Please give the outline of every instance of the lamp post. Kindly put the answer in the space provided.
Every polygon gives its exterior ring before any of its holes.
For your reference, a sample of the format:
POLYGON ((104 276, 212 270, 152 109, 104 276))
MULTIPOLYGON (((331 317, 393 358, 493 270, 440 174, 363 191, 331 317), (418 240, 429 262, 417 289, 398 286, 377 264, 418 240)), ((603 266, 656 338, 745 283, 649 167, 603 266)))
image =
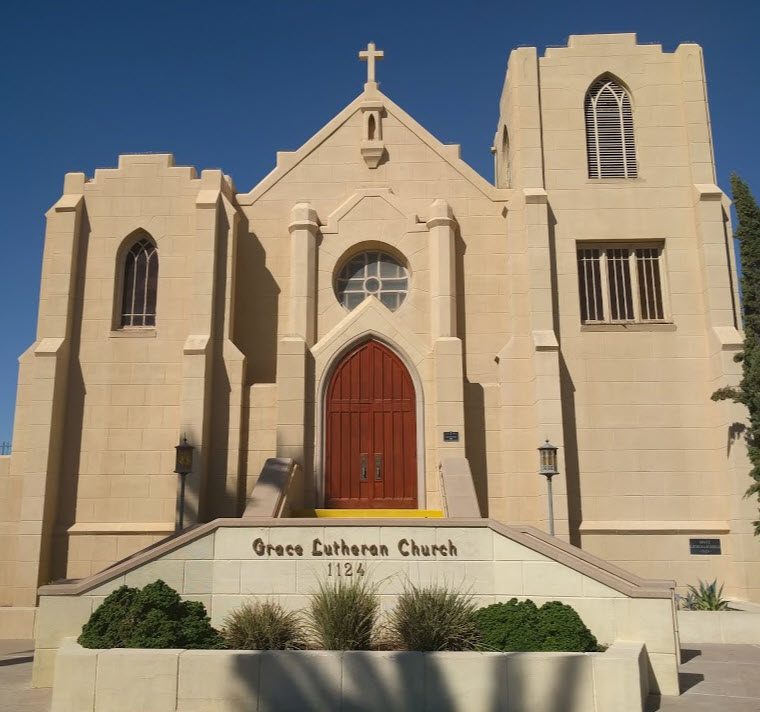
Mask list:
POLYGON ((183 530, 184 514, 185 490, 185 483, 186 475, 192 471, 194 447, 188 443, 185 435, 179 445, 175 446, 176 453, 175 466, 175 471, 180 477, 180 485, 177 497, 175 523, 175 532, 179 532, 183 530))
POLYGON ((558 448, 550 444, 547 438, 545 443, 538 448, 539 454, 539 474, 543 475, 547 478, 548 496, 549 532, 554 537, 554 519, 553 506, 552 477, 558 474, 557 463, 557 454, 558 448))

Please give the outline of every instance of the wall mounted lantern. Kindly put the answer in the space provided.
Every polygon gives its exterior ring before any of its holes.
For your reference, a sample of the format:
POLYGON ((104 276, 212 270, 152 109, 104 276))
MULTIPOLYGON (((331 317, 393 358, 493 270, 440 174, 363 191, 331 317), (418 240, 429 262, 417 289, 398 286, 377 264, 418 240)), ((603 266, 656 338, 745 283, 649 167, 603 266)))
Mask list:
POLYGON ((193 446, 188 443, 186 436, 183 436, 182 441, 176 446, 175 471, 180 477, 180 484, 177 497, 175 524, 175 532, 179 532, 183 530, 184 516, 185 494, 185 480, 187 475, 192 471, 194 450, 193 446))
POLYGON ((554 537, 554 521, 553 506, 552 477, 558 474, 557 463, 557 454, 558 448, 550 444, 548 438, 543 445, 539 446, 539 473, 547 478, 548 498, 549 526, 549 533, 554 537))

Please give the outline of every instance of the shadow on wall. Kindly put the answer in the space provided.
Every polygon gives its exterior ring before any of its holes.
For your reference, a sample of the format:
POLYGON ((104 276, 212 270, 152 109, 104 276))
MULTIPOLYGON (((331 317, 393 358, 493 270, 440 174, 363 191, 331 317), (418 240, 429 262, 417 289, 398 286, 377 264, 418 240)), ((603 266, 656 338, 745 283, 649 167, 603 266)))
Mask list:
POLYGON ((276 383, 277 336, 278 330, 280 288, 267 266, 267 254, 260 240, 250 229, 247 217, 240 211, 236 245, 228 245, 228 249, 233 249, 231 278, 233 285, 231 312, 231 339, 245 357, 242 392, 240 434, 240 444, 236 507, 239 514, 244 510, 249 492, 259 472, 248 472, 248 462, 250 410, 250 387, 257 383, 276 383))
POLYGON ((234 670, 251 696, 238 700, 238 706, 226 708, 242 712, 257 710, 312 712, 424 712, 504 712, 569 712, 582 709, 580 680, 591 671, 583 655, 561 657, 554 660, 551 678, 536 673, 539 668, 528 671, 538 661, 529 653, 509 653, 509 667, 505 668, 502 657, 492 657, 494 674, 492 686, 474 688, 472 679, 466 679, 466 666, 459 669, 456 660, 426 659, 422 653, 403 653, 403 664, 398 659, 398 654, 391 651, 383 653, 346 652, 340 657, 320 651, 296 652, 272 651, 261 656, 261 668, 257 670, 249 656, 241 655, 234 658, 234 670), (454 687, 450 681, 461 669, 461 676, 454 687))
POLYGON ((75 522, 79 479, 86 387, 80 359, 81 335, 84 306, 84 290, 89 242, 91 228, 85 204, 82 210, 81 223, 73 278, 74 290, 72 305, 70 345, 66 395, 61 399, 65 404, 65 417, 59 413, 58 418, 63 421, 61 442, 62 446, 59 481, 55 492, 49 493, 47 500, 58 504, 56 522, 50 523, 51 555, 46 570, 40 565, 39 584, 45 584, 49 581, 67 577, 69 546, 68 530, 75 522))
POLYGON ((469 461, 481 516, 488 517, 488 479, 486 431, 484 389, 480 383, 473 383, 465 378, 464 385, 465 415, 465 455, 469 461))
POLYGON ((578 450, 575 397, 575 387, 561 349, 562 338, 559 296, 556 233, 557 218, 549 205, 548 222, 552 303, 553 329, 559 345, 559 366, 561 409, 562 414, 565 473, 568 513, 569 539, 571 544, 580 547, 581 543, 579 528, 582 521, 582 507, 578 450))
POLYGON ((467 247, 457 224, 455 238, 455 272, 457 337, 460 339, 464 358, 463 391, 465 426, 465 455, 469 461, 480 511, 483 517, 488 517, 488 481, 485 406, 483 387, 480 383, 472 382, 466 377, 467 365, 467 322, 464 259, 467 247))
POLYGON ((740 440, 743 434, 749 447, 748 430, 746 424, 739 422, 734 422, 727 427, 727 438, 726 455, 730 456, 734 443, 740 440))
POLYGON ((224 287, 232 276, 227 274, 227 268, 231 234, 229 221, 225 210, 219 210, 218 215, 215 274, 214 278, 215 288, 213 294, 213 315, 211 341, 213 370, 212 381, 212 399, 209 447, 208 460, 208 480, 206 484, 206 495, 199 500, 203 503, 200 514, 203 521, 219 517, 234 517, 240 514, 237 487, 229 488, 227 484, 231 383, 224 356, 224 342, 229 325, 225 321, 226 291, 224 287))
POLYGON ((567 489, 569 537, 571 544, 580 547, 581 543, 579 528, 583 518, 581 496, 576 419, 575 396, 575 387, 561 351, 559 356, 561 407, 562 411, 566 485, 567 489))
POLYGON ((238 243, 233 265, 235 290, 233 304, 234 315, 233 330, 233 341, 247 358, 247 386, 257 383, 276 383, 276 371, 279 297, 280 289, 267 265, 267 254, 259 238, 250 229, 246 218, 242 213, 238 231, 238 243))

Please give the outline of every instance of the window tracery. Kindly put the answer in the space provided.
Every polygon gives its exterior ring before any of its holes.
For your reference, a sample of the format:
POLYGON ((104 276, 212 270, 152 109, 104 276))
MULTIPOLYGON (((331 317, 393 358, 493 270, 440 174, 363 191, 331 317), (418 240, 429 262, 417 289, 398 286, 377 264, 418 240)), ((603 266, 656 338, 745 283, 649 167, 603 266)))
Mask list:
POLYGON ((156 246, 148 238, 141 238, 135 242, 126 255, 123 270, 121 320, 121 327, 154 327, 156 322, 157 287, 158 281, 158 254, 156 246))

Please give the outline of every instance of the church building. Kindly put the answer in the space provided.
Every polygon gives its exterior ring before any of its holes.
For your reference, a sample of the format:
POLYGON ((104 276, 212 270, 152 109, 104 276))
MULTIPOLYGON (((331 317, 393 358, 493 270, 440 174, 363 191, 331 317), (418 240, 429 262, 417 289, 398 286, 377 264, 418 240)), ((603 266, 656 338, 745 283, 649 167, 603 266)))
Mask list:
POLYGON ((185 437, 194 455, 181 503, 185 526, 243 515, 263 469, 292 461, 290 516, 333 516, 346 509, 356 516, 471 516, 539 527, 634 574, 686 584, 718 578, 729 597, 760 602, 760 546, 752 531, 758 503, 742 497, 749 483, 741 406, 709 399, 718 387, 738 384, 741 318, 728 198, 717 185, 701 47, 687 42, 671 53, 628 34, 573 35, 565 48, 515 48, 509 58, 494 135, 494 183, 483 178, 461 159, 459 145, 444 145, 378 88, 381 52, 372 43, 361 54, 369 72, 362 92, 296 151, 277 152, 275 168, 253 188, 240 190, 224 172, 176 165, 169 154, 121 155, 117 167, 65 175, 62 197, 48 210, 36 341, 20 358, 12 456, 0 458, 0 606, 33 609, 40 584, 88 576, 174 533, 180 480, 175 471, 175 447, 185 437), (559 449, 550 520, 546 478, 539 473, 539 446, 547 442, 559 449))

